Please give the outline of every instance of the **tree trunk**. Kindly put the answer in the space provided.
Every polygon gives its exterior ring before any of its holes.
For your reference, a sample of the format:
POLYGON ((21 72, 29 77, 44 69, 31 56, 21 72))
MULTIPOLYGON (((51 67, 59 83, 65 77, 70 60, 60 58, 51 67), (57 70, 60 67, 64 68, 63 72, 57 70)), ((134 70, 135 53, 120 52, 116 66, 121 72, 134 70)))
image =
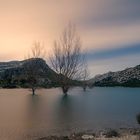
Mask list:
POLYGON ((35 95, 35 90, 36 89, 32 88, 32 95, 35 95))
POLYGON ((65 95, 67 95, 67 93, 69 89, 69 87, 67 86, 62 86, 62 90, 65 95))
POLYGON ((87 83, 85 81, 83 84, 83 91, 85 92, 87 88, 87 83))
POLYGON ((86 86, 83 86, 83 90, 86 91, 86 86))

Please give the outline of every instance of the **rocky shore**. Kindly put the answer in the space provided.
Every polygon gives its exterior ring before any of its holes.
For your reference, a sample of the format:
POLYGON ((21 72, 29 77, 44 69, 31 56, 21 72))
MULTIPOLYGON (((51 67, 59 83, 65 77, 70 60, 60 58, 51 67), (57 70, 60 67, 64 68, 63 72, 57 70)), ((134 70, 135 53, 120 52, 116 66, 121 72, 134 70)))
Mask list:
POLYGON ((140 128, 121 128, 117 130, 108 129, 95 132, 85 133, 87 132, 75 133, 68 136, 50 136, 38 138, 37 140, 140 140, 140 128))

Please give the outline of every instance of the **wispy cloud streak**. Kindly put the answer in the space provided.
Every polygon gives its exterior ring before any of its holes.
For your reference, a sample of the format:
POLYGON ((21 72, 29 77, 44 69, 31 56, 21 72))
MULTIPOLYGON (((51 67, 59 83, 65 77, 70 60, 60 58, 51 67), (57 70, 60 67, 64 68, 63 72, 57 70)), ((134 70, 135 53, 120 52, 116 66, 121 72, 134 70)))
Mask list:
POLYGON ((140 54, 140 44, 133 44, 135 45, 130 45, 127 47, 121 47, 113 49, 109 49, 97 51, 94 51, 90 50, 90 51, 85 54, 87 54, 87 58, 89 61, 93 61, 105 59, 117 58, 118 57, 127 56, 136 54, 140 54))

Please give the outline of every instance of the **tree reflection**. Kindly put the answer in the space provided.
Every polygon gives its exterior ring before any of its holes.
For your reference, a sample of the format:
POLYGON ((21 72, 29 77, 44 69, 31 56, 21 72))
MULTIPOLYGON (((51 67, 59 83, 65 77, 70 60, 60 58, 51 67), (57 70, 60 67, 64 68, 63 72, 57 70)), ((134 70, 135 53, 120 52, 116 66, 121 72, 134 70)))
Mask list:
POLYGON ((72 122, 74 118, 73 119, 74 115, 73 117, 74 113, 73 106, 72 104, 73 100, 72 96, 68 95, 64 95, 60 97, 58 103, 56 105, 54 114, 55 118, 54 116, 54 122, 53 120, 55 127, 57 124, 60 128, 61 126, 61 130, 69 130, 71 127, 71 122, 72 122))
POLYGON ((26 125, 27 123, 27 127, 26 130, 27 128, 30 132, 32 129, 32 128, 36 127, 39 122, 40 110, 40 97, 37 95, 28 95, 27 110, 27 116, 26 123, 27 121, 26 125))

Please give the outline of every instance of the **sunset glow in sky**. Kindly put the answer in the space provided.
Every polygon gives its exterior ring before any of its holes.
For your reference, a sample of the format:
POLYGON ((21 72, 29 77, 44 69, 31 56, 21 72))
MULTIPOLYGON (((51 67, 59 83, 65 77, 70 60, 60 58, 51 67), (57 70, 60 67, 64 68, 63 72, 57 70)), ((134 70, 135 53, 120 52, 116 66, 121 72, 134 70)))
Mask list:
POLYGON ((32 45, 34 41, 39 41, 43 43, 49 55, 50 50, 53 45, 53 41, 58 38, 62 30, 66 24, 70 21, 74 22, 77 26, 78 31, 81 37, 83 44, 83 49, 86 50, 91 76, 102 73, 110 71, 115 71, 140 64, 140 0, 0 0, 0 61, 22 60, 29 50, 32 45))

